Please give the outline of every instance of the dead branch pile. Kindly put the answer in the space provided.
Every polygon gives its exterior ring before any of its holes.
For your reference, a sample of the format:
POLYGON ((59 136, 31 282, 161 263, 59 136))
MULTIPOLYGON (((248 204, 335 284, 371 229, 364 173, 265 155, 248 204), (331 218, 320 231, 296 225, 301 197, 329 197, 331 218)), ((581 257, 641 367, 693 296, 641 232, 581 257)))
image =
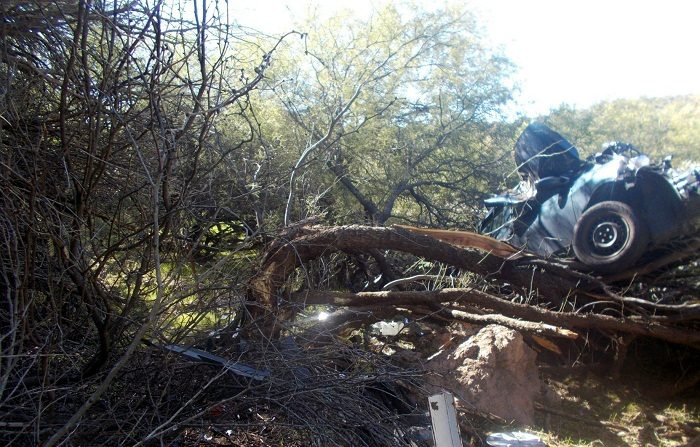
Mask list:
POLYGON ((318 226, 299 226, 289 230, 270 245, 259 273, 250 283, 250 296, 255 303, 252 313, 264 318, 272 335, 280 333, 283 321, 290 319, 296 311, 309 305, 323 305, 360 309, 366 312, 365 322, 382 319, 399 309, 409 312, 416 318, 440 319, 444 321, 460 320, 478 324, 497 323, 522 331, 550 337, 575 339, 583 331, 597 331, 614 336, 646 336, 696 348, 700 347, 700 305, 697 301, 698 271, 697 262, 689 262, 683 267, 652 276, 636 275, 632 272, 612 278, 601 278, 580 272, 563 263, 528 256, 499 256, 457 246, 402 228, 383 228, 359 226, 324 227, 318 226), (317 259, 338 252, 370 254, 377 261, 378 269, 389 276, 384 255, 388 251, 402 252, 449 265, 475 275, 477 279, 466 287, 424 291, 377 291, 357 292, 320 290, 304 286, 291 291, 290 280, 296 270, 317 259))
MULTIPOLYGON (((322 344, 314 345, 313 340, 301 340, 305 345, 299 345, 289 337, 275 343, 263 344, 234 343, 227 348, 217 347, 218 353, 237 362, 246 362, 269 373, 264 380, 254 380, 232 374, 217 366, 191 362, 174 354, 151 348, 137 354, 71 435, 71 445, 227 445, 354 446, 415 445, 416 435, 412 428, 418 422, 425 426, 425 415, 405 396, 406 390, 416 387, 421 373, 414 370, 397 368, 383 357, 338 339, 325 338, 322 344)), ((78 384, 65 379, 61 386, 49 391, 50 406, 38 409, 21 405, 33 401, 32 397, 21 392, 16 393, 16 407, 0 422, 0 439, 4 445, 32 445, 59 429, 103 379, 97 377, 78 384)), ((21 380, 13 386, 25 387, 21 380)))

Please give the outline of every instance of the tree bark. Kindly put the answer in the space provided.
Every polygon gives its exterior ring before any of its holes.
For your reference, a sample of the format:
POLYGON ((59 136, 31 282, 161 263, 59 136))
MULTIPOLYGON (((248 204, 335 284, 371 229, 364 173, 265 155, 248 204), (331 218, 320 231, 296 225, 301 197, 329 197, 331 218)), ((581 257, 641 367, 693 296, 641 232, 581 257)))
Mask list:
POLYGON ((556 306, 586 286, 580 279, 559 277, 549 274, 542 269, 520 268, 517 260, 508 260, 489 254, 470 249, 461 248, 425 235, 414 233, 401 228, 373 227, 354 225, 337 227, 296 227, 289 229, 287 233, 277 238, 268 250, 259 273, 249 284, 249 296, 270 313, 277 310, 277 299, 289 275, 303 263, 334 251, 383 249, 401 251, 457 267, 463 270, 474 272, 486 278, 497 278, 521 290, 524 295, 538 295, 556 306))

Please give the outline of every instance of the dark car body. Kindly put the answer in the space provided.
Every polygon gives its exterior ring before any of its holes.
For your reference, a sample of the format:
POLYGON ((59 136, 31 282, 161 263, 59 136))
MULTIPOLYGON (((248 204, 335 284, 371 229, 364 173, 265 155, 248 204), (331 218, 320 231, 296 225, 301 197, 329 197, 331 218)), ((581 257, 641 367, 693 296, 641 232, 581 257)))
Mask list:
POLYGON ((648 157, 629 144, 615 143, 608 145, 604 151, 586 160, 581 160, 575 147, 558 133, 541 124, 533 123, 524 130, 515 145, 515 159, 523 180, 512 191, 484 201, 490 211, 480 225, 480 232, 545 257, 569 254, 572 248, 577 259, 592 269, 604 272, 615 272, 631 267, 647 250, 661 245, 678 236, 697 231, 700 218, 700 198, 698 194, 700 171, 696 169, 680 172, 673 170, 668 159, 658 166, 652 165, 648 157))

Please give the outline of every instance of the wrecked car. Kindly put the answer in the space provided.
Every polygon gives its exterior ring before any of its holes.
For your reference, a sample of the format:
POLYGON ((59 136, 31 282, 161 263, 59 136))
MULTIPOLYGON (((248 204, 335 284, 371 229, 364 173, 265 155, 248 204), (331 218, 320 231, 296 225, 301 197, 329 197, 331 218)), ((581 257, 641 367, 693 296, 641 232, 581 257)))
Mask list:
POLYGON ((671 167, 670 156, 657 166, 633 145, 619 142, 608 144, 603 151, 585 160, 580 159, 577 148, 555 131, 542 124, 532 123, 524 130, 515 144, 515 159, 522 180, 515 188, 502 195, 484 200, 489 212, 480 225, 479 232, 545 257, 574 255, 583 264, 592 270, 605 273, 621 272, 635 265, 645 253, 683 235, 689 235, 698 231, 700 218, 700 169, 694 169, 678 172, 671 167))

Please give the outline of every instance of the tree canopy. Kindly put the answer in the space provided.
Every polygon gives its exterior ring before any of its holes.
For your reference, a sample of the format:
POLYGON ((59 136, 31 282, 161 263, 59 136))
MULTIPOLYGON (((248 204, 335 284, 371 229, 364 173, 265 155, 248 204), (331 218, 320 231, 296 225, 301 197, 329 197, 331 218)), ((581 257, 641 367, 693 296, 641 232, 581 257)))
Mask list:
POLYGON ((602 102, 585 109, 578 109, 563 105, 542 118, 544 122, 556 129, 589 154, 599 151, 605 142, 621 141, 633 144, 653 157, 660 158, 671 155, 679 162, 700 161, 700 96, 688 95, 675 97, 627 99, 602 102))
POLYGON ((443 225, 468 222, 482 190, 497 184, 498 160, 506 146, 500 110, 512 95, 507 83, 512 67, 506 59, 484 45, 473 17, 467 9, 454 7, 432 12, 417 10, 407 11, 406 5, 389 4, 368 19, 361 20, 346 13, 331 18, 326 22, 308 22, 300 26, 306 30, 301 40, 293 41, 279 51, 259 98, 260 113, 273 119, 262 120, 260 128, 262 140, 289 164, 294 163, 286 215, 288 221, 325 211, 339 221, 363 220, 383 224, 390 218, 443 225))

